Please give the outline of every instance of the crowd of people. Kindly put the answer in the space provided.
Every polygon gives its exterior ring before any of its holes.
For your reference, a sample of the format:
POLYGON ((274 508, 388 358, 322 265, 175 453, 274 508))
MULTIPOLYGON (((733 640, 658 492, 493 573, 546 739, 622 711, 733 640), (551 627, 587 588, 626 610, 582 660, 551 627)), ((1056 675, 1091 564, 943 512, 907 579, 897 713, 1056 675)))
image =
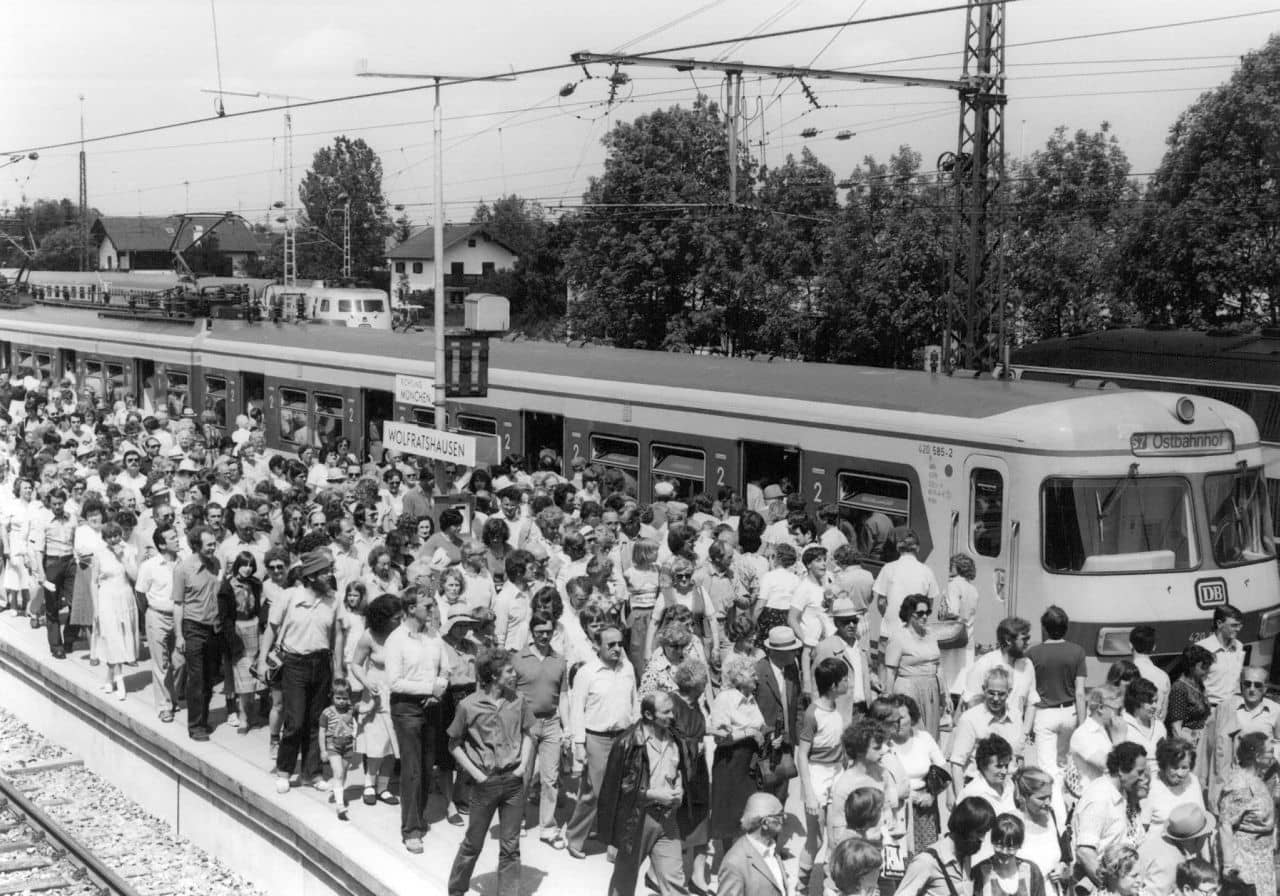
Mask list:
POLYGON ((1067 639, 1067 614, 1050 606, 1033 647, 1031 623, 1013 616, 999 623, 995 650, 975 652, 975 563, 966 553, 952 556, 944 584, 920 558, 917 534, 881 514, 850 521, 834 505, 812 507, 784 481, 690 495, 685 482, 659 480, 643 503, 628 472, 574 459, 566 470, 554 449, 474 470, 388 453, 376 462, 355 456, 346 440, 285 455, 266 452, 259 415, 241 417, 230 434, 194 415, 145 410, 29 381, 0 384, 0 406, 21 409, 3 441, 3 605, 45 627, 52 657, 82 656, 101 670, 103 691, 127 699, 126 669, 147 658, 155 711, 165 724, 183 714, 190 739, 206 742, 218 719, 215 692, 226 702, 221 723, 241 734, 266 726, 279 795, 301 786, 326 791, 340 819, 359 806, 398 805, 404 848, 421 854, 433 819, 466 828, 447 882, 450 896, 464 894, 495 817, 499 843, 498 893, 519 893, 522 839, 530 835, 578 860, 603 851, 612 864, 610 893, 855 894, 1036 896, 1091 891, 1117 896, 1275 892, 1278 705, 1266 697, 1266 670, 1245 666, 1238 610, 1218 607, 1211 636, 1187 647, 1167 674, 1151 661, 1157 634, 1149 625, 1132 630, 1133 659, 1115 663, 1104 685, 1085 691, 1085 649, 1067 639))

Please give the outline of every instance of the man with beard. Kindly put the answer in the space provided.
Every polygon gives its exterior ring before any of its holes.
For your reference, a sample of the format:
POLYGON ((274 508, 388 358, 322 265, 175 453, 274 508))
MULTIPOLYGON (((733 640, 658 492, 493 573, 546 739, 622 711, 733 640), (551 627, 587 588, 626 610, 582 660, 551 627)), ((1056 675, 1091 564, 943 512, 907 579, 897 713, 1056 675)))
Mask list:
POLYGON ((1108 755, 1106 763, 1107 774, 1088 784, 1084 789, 1074 813, 1074 840, 1077 865, 1099 890, 1105 889, 1100 873, 1101 856, 1113 845, 1135 846, 1142 829, 1140 823, 1141 802, 1149 793, 1150 779, 1146 750, 1140 745, 1130 742, 1123 742, 1114 747, 1108 755))
POLYGON ((975 706, 983 700, 982 684, 988 671, 997 666, 1003 666, 1011 670, 1010 689, 1008 708, 1011 715, 1022 721, 1024 736, 1031 731, 1039 696, 1037 692, 1034 664, 1026 655, 1031 641, 1031 622, 1019 617, 1008 617, 1000 622, 996 630, 998 650, 990 651, 974 661, 965 672, 965 683, 961 699, 962 708, 975 706))
POLYGON ((208 741, 210 732, 208 712, 219 661, 225 649, 226 628, 219 610, 218 593, 221 582, 221 566, 216 556, 218 541, 214 533, 205 526, 195 526, 188 535, 192 556, 178 563, 174 568, 172 594, 174 605, 175 650, 182 653, 187 671, 186 690, 189 735, 195 741, 208 741))
POLYGON ((995 820, 995 812, 983 798, 969 797, 960 801, 951 812, 948 821, 948 833, 937 841, 935 845, 916 854, 907 867, 896 892, 918 896, 950 896, 958 892, 969 892, 972 858, 980 849, 995 820))
POLYGON ((265 669, 273 646, 279 642, 284 658, 280 678, 283 702, 283 719, 280 743, 276 759, 277 793, 288 793, 290 780, 300 760, 302 781, 321 790, 328 788, 322 775, 318 736, 320 714, 328 706, 332 679, 343 678, 344 632, 336 622, 341 600, 336 590, 331 556, 324 549, 304 553, 300 563, 301 584, 287 592, 288 599, 271 606, 268 625, 262 636, 255 671, 265 669))

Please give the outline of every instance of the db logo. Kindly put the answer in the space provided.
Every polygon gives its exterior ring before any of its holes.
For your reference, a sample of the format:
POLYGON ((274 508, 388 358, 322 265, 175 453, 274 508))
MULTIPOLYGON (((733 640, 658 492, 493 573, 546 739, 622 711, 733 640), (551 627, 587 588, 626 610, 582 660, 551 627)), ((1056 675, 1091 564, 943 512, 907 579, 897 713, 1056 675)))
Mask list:
POLYGON ((1204 611, 1225 605, 1228 601, 1228 595, 1227 584, 1223 578, 1217 577, 1198 580, 1195 584, 1197 606, 1204 611))

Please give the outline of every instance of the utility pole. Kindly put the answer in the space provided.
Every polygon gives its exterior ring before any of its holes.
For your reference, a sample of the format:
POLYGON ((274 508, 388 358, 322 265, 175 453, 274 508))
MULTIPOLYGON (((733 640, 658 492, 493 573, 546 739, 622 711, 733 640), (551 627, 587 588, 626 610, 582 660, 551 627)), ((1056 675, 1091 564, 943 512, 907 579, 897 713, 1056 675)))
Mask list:
POLYGON ((728 182, 729 186, 728 201, 731 206, 737 204, 738 119, 740 115, 741 98, 739 93, 741 82, 741 71, 726 71, 726 123, 728 139, 728 153, 729 159, 728 182))
MULTIPOLYGON (((444 269, 444 243, 443 126, 441 99, 442 81, 460 83, 472 81, 504 81, 515 80, 509 75, 474 77, 450 76, 436 73, 424 74, 380 73, 363 70, 357 73, 357 77, 364 77, 429 80, 434 82, 433 123, 434 185, 433 190, 434 320, 433 401, 435 428, 442 432, 447 430, 444 269)), ((444 486, 444 480, 438 475, 437 482, 444 486)))
POLYGON ((352 277, 352 262, 351 229, 350 219, 351 203, 350 197, 348 195, 344 202, 344 231, 342 272, 344 280, 350 281, 352 277))
POLYGON ((80 94, 80 134, 79 171, 79 268, 80 272, 89 271, 88 230, 87 171, 85 145, 84 116, 84 94, 80 94))
POLYGON ((1002 289, 1003 257, 1000 197, 1005 165, 1005 4, 969 0, 964 51, 963 76, 966 85, 960 92, 961 109, 957 151, 952 159, 943 158, 940 169, 952 175, 956 198, 952 265, 941 357, 949 373, 956 368, 987 372, 1003 362, 1008 345, 1006 310, 1002 289))

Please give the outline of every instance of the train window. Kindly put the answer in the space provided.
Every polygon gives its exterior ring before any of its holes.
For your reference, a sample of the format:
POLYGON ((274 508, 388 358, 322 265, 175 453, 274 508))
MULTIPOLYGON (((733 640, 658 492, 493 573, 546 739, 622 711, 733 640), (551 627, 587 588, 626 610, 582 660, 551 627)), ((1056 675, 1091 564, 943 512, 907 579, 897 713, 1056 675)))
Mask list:
POLYGON ((212 423, 220 428, 225 428, 227 423, 227 401, 228 391, 226 378, 221 376, 205 375, 205 410, 213 414, 212 423))
POLYGON ((181 419, 183 410, 189 407, 189 377, 187 373, 170 370, 166 370, 166 401, 170 416, 174 420, 181 419))
POLYGON ((351 300, 344 299, 342 300, 338 300, 338 311, 341 313, 350 313, 352 309, 351 306, 351 300))
POLYGON ((473 434, 488 435, 497 435, 497 423, 494 419, 478 417, 459 413, 457 417, 457 424, 460 431, 473 434))
POLYGON ((42 380, 53 380, 53 360, 51 354, 37 352, 34 357, 35 361, 36 371, 35 376, 42 380))
POLYGON ((971 546, 980 556, 995 557, 1001 553, 1003 512, 1003 478, 998 471, 981 468, 972 470, 971 479, 971 546))
POLYGON ((910 509, 911 487, 909 482, 901 479, 855 472, 842 472, 837 475, 839 498, 837 504, 841 517, 851 525, 855 533, 857 546, 863 555, 874 562, 885 562, 896 557, 896 546, 889 537, 895 527, 910 525, 910 509))
POLYGON ((365 312, 376 313, 381 313, 385 311, 383 299, 373 299, 371 300, 363 300, 363 309, 365 312))
POLYGON ((435 428, 435 412, 433 408, 412 407, 410 413, 414 424, 428 428, 435 428))
POLYGON ((322 445, 332 445, 344 436, 344 401, 341 396, 321 393, 315 393, 316 425, 318 443, 322 445))
POLYGON ((16 373, 20 376, 24 376, 34 375, 35 364, 34 359, 34 353, 29 350, 22 349, 18 349, 15 354, 16 373))
POLYGON ((462 414, 458 414, 456 419, 459 432, 477 436, 476 456, 477 466, 490 466, 498 464, 501 460, 500 441, 498 437, 498 427, 495 419, 462 414))
POLYGON ((319 313, 326 313, 330 311, 330 299, 322 299, 319 304, 319 313))
POLYGON ((315 444, 313 435, 309 426, 308 397, 304 391, 286 388, 279 388, 280 404, 280 437, 282 441, 298 444, 315 444))
POLYGON ((1219 566, 1232 566, 1272 559, 1275 555, 1267 482, 1262 469, 1254 468, 1207 475, 1204 480, 1213 556, 1219 566))
POLYGON ((665 445, 653 444, 651 448, 651 469, 653 482, 665 481, 670 483, 675 487, 677 498, 682 501, 688 501, 693 495, 703 491, 706 467, 705 451, 665 445))
POLYGON ((1049 478, 1042 485, 1042 561, 1048 571, 1064 574, 1128 573, 1191 569, 1200 564, 1190 487, 1185 479, 1171 476, 1157 477, 1124 476, 1111 478, 1049 478))

